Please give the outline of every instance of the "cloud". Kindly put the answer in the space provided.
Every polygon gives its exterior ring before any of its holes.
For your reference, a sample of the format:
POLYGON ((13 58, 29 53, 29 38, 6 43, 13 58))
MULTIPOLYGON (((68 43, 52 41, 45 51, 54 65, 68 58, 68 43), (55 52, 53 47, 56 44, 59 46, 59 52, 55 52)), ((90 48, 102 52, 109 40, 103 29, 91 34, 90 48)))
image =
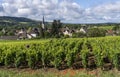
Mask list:
POLYGON ((120 1, 118 1, 118 2, 106 4, 98 6, 95 8, 94 9, 98 14, 98 12, 102 14, 107 13, 119 13, 120 11, 120 1))
POLYGON ((100 20, 95 17, 97 17, 101 19, 102 20, 111 21, 115 22, 119 20, 118 16, 120 16, 120 1, 116 1, 118 2, 104 4, 96 6, 97 7, 91 8, 91 14, 94 14, 90 16, 94 16, 92 17, 97 19, 95 20, 100 20))
MULTIPOLYGON (((77 19, 81 16, 82 12, 80 6, 80 5, 75 2, 71 0, 60 0, 62 1, 58 0, 26 0, 28 1, 24 0, 4 0, 2 4, 2 8, 4 9, 4 12, 2 9, 2 13, 3 11, 5 16, 6 15, 9 16, 20 16, 36 19, 41 19, 44 14, 46 18, 46 19, 50 20, 57 19, 63 19, 67 21, 68 20, 72 20, 77 18, 77 19)), ((0 14, 1 15, 3 15, 3 14, 2 14, 0 14)))
POLYGON ((4 10, 1 4, 0 5, 0 15, 4 15, 3 11, 4 13, 4 10))
POLYGON ((87 23, 91 22, 89 23, 102 22, 119 22, 120 18, 120 1, 117 1, 113 3, 106 3, 95 6, 94 7, 84 8, 82 18, 79 18, 79 20, 84 22, 85 23, 89 22, 87 23))
POLYGON ((4 0, 3 4, 2 2, 2 7, 3 7, 5 11, 4 10, 5 15, 16 16, 22 16, 30 18, 33 17, 35 19, 41 19, 39 17, 43 15, 51 15, 49 14, 53 15, 55 13, 57 4, 58 4, 58 0, 26 0, 28 1, 24 0, 4 0))
POLYGON ((108 3, 100 4, 94 7, 84 8, 86 7, 82 6, 76 2, 72 0, 5 0, 1 3, 0 4, 0 14, 1 16, 5 15, 6 16, 10 16, 25 17, 33 19, 41 20, 43 15, 45 15, 45 18, 50 21, 54 19, 62 19, 64 23, 65 22, 81 23, 94 22, 100 22, 107 21, 105 22, 112 21, 118 21, 120 18, 120 1, 116 1, 113 3, 108 3))
POLYGON ((0 12, 5 10, 3 8, 1 4, 0 7, 0 12))
POLYGON ((67 2, 69 1, 64 1, 60 3, 58 13, 59 16, 62 17, 67 20, 72 20, 77 19, 81 16, 82 12, 82 8, 80 7, 81 6, 76 3, 71 1, 67 2))

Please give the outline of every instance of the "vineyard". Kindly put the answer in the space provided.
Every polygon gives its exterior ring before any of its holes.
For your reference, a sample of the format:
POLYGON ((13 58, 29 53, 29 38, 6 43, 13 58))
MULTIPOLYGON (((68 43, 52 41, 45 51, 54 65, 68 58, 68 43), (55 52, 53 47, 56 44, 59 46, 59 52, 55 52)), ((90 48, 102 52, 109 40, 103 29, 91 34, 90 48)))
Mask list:
POLYGON ((0 45, 0 66, 4 66, 10 68, 12 67, 17 68, 24 68, 26 67, 34 69, 39 68, 47 68, 45 67, 52 68, 54 67, 58 69, 74 68, 72 69, 86 68, 93 69, 98 67, 104 70, 109 70, 113 68, 115 68, 119 69, 120 67, 120 37, 105 37, 101 38, 85 38, 81 39, 77 38, 61 39, 45 40, 19 41, 12 42, 14 41, 2 42, 1 40, 0 45))

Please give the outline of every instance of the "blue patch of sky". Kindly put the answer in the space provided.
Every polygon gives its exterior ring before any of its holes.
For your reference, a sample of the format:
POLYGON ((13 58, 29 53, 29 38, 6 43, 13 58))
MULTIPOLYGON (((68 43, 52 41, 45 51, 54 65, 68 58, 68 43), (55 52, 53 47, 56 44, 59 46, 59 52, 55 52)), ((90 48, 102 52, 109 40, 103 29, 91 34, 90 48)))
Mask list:
POLYGON ((113 3, 117 1, 120 1, 120 0, 75 0, 81 7, 86 8, 94 7, 98 5, 109 3, 113 3))

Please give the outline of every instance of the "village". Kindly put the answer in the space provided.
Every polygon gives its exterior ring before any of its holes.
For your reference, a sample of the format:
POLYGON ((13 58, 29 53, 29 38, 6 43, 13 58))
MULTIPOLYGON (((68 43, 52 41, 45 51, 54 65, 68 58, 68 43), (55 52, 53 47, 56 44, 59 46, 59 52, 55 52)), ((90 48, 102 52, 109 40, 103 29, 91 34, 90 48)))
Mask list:
MULTIPOLYGON (((40 22, 40 27, 30 27, 27 29, 23 27, 20 29, 19 30, 15 29, 14 30, 14 31, 13 35, 6 36, 6 35, 1 35, 0 38, 2 40, 19 40, 28 39, 43 38, 55 38, 53 37, 57 35, 58 38, 63 37, 67 38, 71 38, 86 37, 99 37, 99 35, 103 37, 106 36, 117 36, 119 33, 119 29, 114 30, 112 29, 105 30, 101 29, 97 26, 88 26, 84 25, 84 24, 80 26, 81 27, 76 29, 72 28, 69 28, 69 26, 64 26, 63 28, 63 25, 60 20, 53 20, 52 25, 51 23, 52 27, 50 28, 48 28, 45 22, 45 20, 44 15, 41 24, 40 22), (100 29, 100 33, 99 31, 100 29)), ((5 28, 4 28, 0 31, 4 34, 6 33, 6 32, 5 28)))

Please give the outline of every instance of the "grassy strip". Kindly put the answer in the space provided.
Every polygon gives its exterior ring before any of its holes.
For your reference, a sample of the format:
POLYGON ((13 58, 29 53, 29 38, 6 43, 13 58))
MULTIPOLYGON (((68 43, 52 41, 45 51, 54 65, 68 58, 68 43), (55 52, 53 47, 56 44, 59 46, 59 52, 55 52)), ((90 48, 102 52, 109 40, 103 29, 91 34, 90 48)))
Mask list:
POLYGON ((15 72, 17 71, 3 70, 4 69, 0 70, 0 77, 120 77, 120 75, 119 71, 113 71, 115 70, 107 71, 100 71, 96 74, 94 73, 93 75, 92 72, 88 71, 90 72, 82 71, 75 71, 77 72, 73 75, 72 73, 71 75, 71 72, 66 73, 68 74, 62 74, 62 75, 59 73, 52 73, 48 71, 48 72, 41 71, 41 69, 38 73, 38 71, 33 73, 31 72, 19 72, 21 71, 17 72, 19 71, 15 72))

